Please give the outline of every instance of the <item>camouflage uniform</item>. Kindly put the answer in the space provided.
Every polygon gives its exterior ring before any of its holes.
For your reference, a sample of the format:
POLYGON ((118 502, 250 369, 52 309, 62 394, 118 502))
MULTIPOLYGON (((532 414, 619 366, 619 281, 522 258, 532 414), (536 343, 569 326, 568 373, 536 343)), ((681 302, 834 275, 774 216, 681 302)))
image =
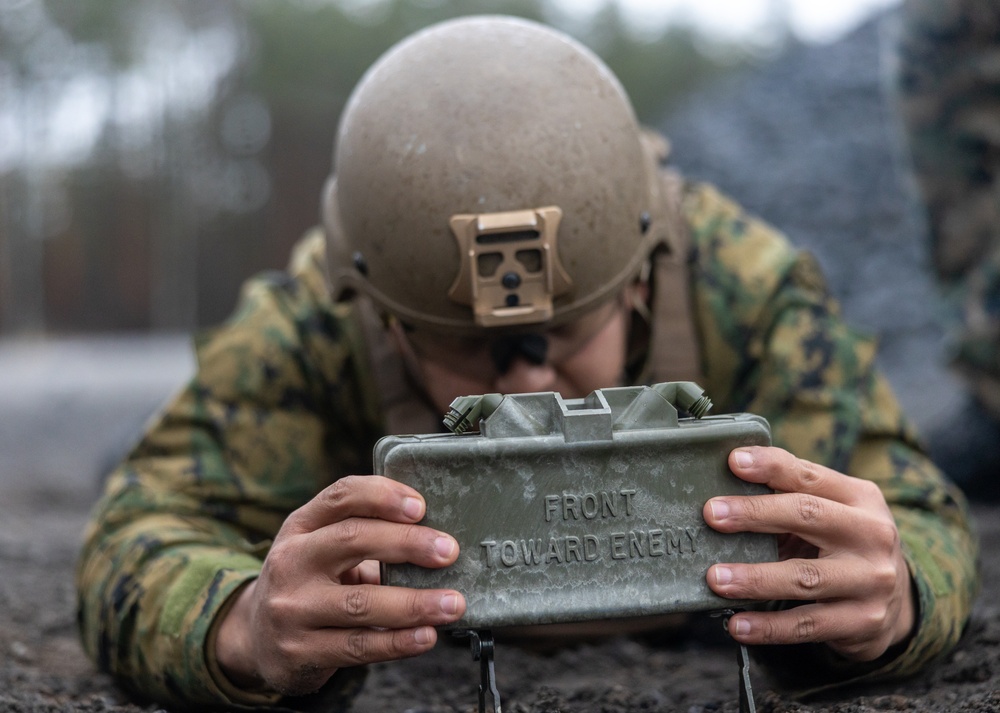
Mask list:
MULTIPOLYGON (((89 525, 78 577, 82 636, 89 654, 131 686, 162 702, 275 704, 275 697, 236 691, 222 676, 213 657, 213 624, 229 596, 258 572, 269 545, 287 515, 341 475, 371 471, 371 447, 384 430, 356 310, 350 303, 331 304, 323 278, 323 238, 317 231, 300 243, 287 274, 265 275, 247 283, 238 311, 225 326, 197 342, 199 371, 113 475, 89 525)), ((695 326, 701 338, 702 369, 717 412, 751 410, 771 420, 775 442, 800 456, 879 483, 897 519, 919 602, 919 625, 913 639, 871 664, 848 663, 819 646, 773 647, 768 654, 786 671, 794 660, 815 675, 797 682, 808 687, 864 676, 911 674, 956 643, 968 618, 977 583, 976 546, 962 498, 919 450, 885 380, 873 370, 874 344, 845 327, 812 259, 793 250, 785 239, 709 187, 692 186, 682 202, 692 241, 690 267, 695 326)), ((345 668, 324 690, 348 698, 355 683, 354 671, 345 668)))
POLYGON ((973 394, 994 417, 1000 419, 1000 195, 1000 6, 993 0, 906 0, 901 13, 898 65, 896 77, 897 103, 907 134, 917 183, 926 204, 931 233, 934 268, 946 291, 957 332, 954 347, 954 363, 968 380, 973 394))

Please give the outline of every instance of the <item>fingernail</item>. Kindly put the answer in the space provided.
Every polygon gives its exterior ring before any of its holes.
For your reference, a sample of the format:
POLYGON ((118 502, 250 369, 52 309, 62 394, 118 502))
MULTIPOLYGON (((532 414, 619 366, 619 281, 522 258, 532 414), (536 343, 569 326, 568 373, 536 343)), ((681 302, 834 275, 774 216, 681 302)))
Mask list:
POLYGON ((716 583, 722 585, 729 584, 733 578, 733 573, 730 568, 722 566, 717 566, 714 568, 716 583))
POLYGON ((430 643, 433 639, 433 627, 420 627, 413 634, 415 642, 419 645, 424 646, 430 643))
POLYGON ((453 615, 457 613, 458 609, 458 596, 454 594, 445 594, 440 601, 440 607, 443 612, 449 615, 453 615))
POLYGON ((733 620, 731 619, 729 623, 730 632, 736 635, 745 635, 750 633, 750 622, 744 619, 740 618, 733 620))
POLYGON ((730 508, 727 502, 723 500, 711 500, 710 505, 713 516, 716 520, 724 520, 730 515, 730 508))
POLYGON ((754 458, 750 452, 745 450, 736 450, 735 457, 736 464, 742 468, 746 468, 752 466, 754 462, 754 458))
POLYGON ((403 503, 403 512, 410 520, 418 520, 422 516, 423 508, 421 501, 419 499, 411 497, 405 497, 403 503))
POLYGON ((451 556, 455 547, 455 541, 449 537, 442 536, 435 539, 434 548, 437 554, 443 558, 447 558, 451 556))

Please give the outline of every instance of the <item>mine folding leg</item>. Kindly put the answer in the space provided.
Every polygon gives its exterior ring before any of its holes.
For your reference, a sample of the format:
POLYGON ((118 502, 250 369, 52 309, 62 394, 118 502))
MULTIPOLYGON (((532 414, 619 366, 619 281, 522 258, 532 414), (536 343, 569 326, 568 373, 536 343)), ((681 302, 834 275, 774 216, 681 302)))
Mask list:
MULTIPOLYGON (((754 701, 750 676, 750 660, 747 648, 744 644, 740 643, 737 652, 739 697, 739 713, 757 713, 754 701)), ((723 618, 723 627, 728 632, 728 624, 730 617, 736 613, 733 609, 727 609, 711 613, 711 616, 723 618)))
POLYGON ((479 706, 479 713, 502 713, 500 693, 497 689, 494 662, 494 642, 491 630, 467 630, 455 632, 456 636, 470 636, 473 661, 480 661, 480 682, 478 690, 479 706))
POLYGON ((740 713, 756 713, 756 709, 753 697, 752 686, 750 678, 750 664, 748 651, 745 645, 739 644, 737 656, 739 670, 739 683, 740 713))

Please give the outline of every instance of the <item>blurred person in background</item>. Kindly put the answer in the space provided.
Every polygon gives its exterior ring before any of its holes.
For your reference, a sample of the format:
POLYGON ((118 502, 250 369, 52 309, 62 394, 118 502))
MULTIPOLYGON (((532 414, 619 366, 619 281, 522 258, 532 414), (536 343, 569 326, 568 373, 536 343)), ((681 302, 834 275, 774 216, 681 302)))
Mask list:
POLYGON ((769 609, 736 614, 728 627, 783 683, 797 690, 911 674, 954 647, 968 619, 977 586, 976 545, 961 496, 923 454, 886 381, 874 368, 874 344, 845 326, 814 260, 710 186, 686 182, 666 164, 668 142, 638 126, 628 98, 606 65, 578 43, 545 27, 513 18, 481 17, 445 22, 417 33, 388 51, 363 77, 340 118, 332 174, 322 197, 322 226, 302 238, 286 270, 250 279, 233 318, 197 341, 198 371, 112 475, 88 528, 78 572, 80 625, 85 647, 100 665, 144 697, 177 706, 345 707, 359 687, 365 664, 417 655, 435 646, 438 627, 462 617, 463 593, 378 586, 378 561, 446 568, 459 555, 453 537, 420 525, 426 505, 417 491, 370 472, 372 446, 382 434, 435 432, 452 399, 466 394, 556 391, 576 399, 600 387, 693 379, 705 387, 721 411, 751 411, 770 420, 775 447, 734 450, 728 461, 736 476, 774 488, 773 496, 712 498, 703 508, 707 524, 722 532, 752 531, 780 534, 781 562, 754 565, 719 562, 705 576, 717 595, 771 601, 769 609))
POLYGON ((957 418, 929 432, 931 454, 973 498, 1000 500, 1000 5, 990 0, 907 0, 902 4, 896 78, 897 107, 903 122, 917 185, 925 205, 930 233, 933 267, 944 294, 948 325, 952 328, 951 361, 968 385, 971 397, 969 407, 957 418))

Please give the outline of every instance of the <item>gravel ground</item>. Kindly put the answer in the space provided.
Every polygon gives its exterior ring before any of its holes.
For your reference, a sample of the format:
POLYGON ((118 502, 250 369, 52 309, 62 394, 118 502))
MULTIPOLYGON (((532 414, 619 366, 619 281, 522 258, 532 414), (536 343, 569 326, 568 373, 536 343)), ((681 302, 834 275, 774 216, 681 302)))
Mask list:
MULTIPOLYGON (((941 365, 942 330, 935 314, 933 288, 927 275, 922 228, 891 138, 892 119, 880 98, 880 31, 874 22, 836 45, 795 50, 766 68, 695 97, 662 124, 675 141, 677 163, 690 174, 712 180, 817 253, 850 319, 882 335, 882 363, 903 401, 923 426, 930 429, 962 412, 961 390, 941 365)), ((130 702, 83 654, 76 639, 72 574, 80 536, 102 469, 138 429, 143 419, 191 372, 192 358, 185 339, 170 336, 147 339, 89 339, 0 343, 0 711, 153 711, 130 702)), ((714 622, 699 618, 668 641, 613 639, 545 653, 500 644, 496 667, 505 710, 518 712, 737 711, 735 651, 714 622)), ((900 683, 845 690, 827 699, 794 702, 774 690, 758 671, 753 674, 758 710, 765 713, 903 711, 1000 711, 1000 608, 991 597, 978 602, 970 628, 959 648, 920 678, 900 683)), ((445 644, 422 658, 372 667, 368 686, 354 708, 359 711, 462 712, 475 710, 478 667, 464 646, 445 644)), ((982 532, 984 591, 994 592, 1000 583, 1000 507, 980 502, 974 510, 982 532)))

